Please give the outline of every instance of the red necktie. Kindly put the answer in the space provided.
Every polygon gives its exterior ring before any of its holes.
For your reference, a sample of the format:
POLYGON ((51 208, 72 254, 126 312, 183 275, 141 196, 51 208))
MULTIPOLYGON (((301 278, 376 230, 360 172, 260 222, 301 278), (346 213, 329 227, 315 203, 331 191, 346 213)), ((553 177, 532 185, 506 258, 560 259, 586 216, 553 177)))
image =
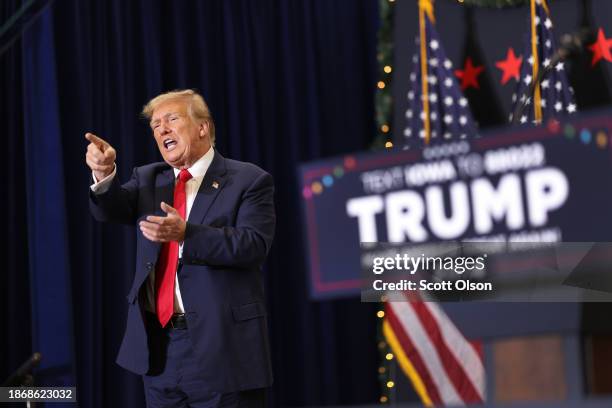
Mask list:
MULTIPOLYGON (((179 252, 179 243, 176 241, 171 241, 163 244, 161 250, 156 268, 155 287, 156 285, 156 311, 158 319, 162 327, 165 327, 174 312, 174 301, 175 283, 179 252)), ((185 190, 186 182, 193 177, 188 170, 184 169, 180 171, 174 191, 174 207, 183 219, 185 219, 186 209, 186 192, 185 190)))

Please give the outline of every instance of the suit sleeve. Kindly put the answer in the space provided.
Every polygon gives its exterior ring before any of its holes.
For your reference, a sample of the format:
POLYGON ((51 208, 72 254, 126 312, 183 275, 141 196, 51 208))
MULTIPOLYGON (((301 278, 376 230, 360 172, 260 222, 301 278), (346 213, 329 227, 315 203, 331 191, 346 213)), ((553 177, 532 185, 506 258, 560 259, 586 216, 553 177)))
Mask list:
POLYGON ((247 268, 261 265, 264 261, 271 246, 275 228, 275 214, 273 197, 274 189, 272 177, 268 174, 264 173, 256 179, 243 195, 238 211, 235 226, 217 227, 188 223, 185 236, 183 251, 183 262, 189 264, 217 266, 242 267, 247 268))
POLYGON ((116 175, 106 191, 100 194, 90 191, 90 211, 96 220, 104 222, 112 222, 126 224, 134 224, 136 219, 136 211, 138 196, 139 185, 137 168, 135 168, 129 181, 121 186, 116 175))

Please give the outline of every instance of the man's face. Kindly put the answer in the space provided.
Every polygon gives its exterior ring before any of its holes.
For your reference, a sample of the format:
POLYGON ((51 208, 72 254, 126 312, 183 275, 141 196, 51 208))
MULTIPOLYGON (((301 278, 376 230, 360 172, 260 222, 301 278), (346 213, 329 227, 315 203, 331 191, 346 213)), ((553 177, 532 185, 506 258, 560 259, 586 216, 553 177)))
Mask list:
POLYGON ((204 154, 210 149, 210 143, 207 123, 196 124, 188 114, 188 102, 180 101, 169 101, 161 104, 154 111, 150 123, 156 141, 164 161, 173 167, 182 169, 188 168, 204 154))

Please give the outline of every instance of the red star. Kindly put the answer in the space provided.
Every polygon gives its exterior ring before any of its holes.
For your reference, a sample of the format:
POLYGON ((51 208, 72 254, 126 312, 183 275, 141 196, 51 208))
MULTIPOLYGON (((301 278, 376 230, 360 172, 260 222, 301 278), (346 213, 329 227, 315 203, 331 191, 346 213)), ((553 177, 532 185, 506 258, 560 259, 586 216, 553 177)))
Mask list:
POLYGON ((474 66, 470 57, 467 57, 465 63, 464 70, 455 70, 455 74, 461 81, 461 89, 464 90, 467 88, 472 87, 479 89, 479 85, 477 77, 484 70, 484 66, 474 66))
POLYGON ((509 48, 507 52, 506 60, 501 60, 496 62, 496 66, 503 71, 503 75, 501 80, 501 84, 504 85, 512 78, 518 81, 520 74, 520 69, 522 62, 522 57, 517 57, 514 52, 513 48, 509 48))
POLYGON ((612 46, 612 39, 608 39, 606 38, 602 28, 599 28, 597 39, 597 41, 590 45, 589 48, 593 53, 592 66, 594 66, 599 60, 604 59, 607 61, 612 62, 612 55, 610 49, 612 46))

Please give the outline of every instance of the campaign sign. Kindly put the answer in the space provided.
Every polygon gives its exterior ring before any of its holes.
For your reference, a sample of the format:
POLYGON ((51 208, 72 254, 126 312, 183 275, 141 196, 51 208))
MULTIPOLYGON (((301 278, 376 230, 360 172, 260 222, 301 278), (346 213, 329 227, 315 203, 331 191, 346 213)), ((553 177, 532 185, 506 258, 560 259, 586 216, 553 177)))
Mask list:
POLYGON ((318 299, 359 294, 362 287, 360 244, 379 242, 418 244, 455 241, 534 242, 595 242, 612 241, 612 150, 610 139, 612 128, 612 112, 575 116, 565 121, 551 121, 542 126, 507 129, 472 140, 457 140, 417 150, 396 149, 382 152, 355 154, 301 165, 300 174, 312 297, 318 299))

